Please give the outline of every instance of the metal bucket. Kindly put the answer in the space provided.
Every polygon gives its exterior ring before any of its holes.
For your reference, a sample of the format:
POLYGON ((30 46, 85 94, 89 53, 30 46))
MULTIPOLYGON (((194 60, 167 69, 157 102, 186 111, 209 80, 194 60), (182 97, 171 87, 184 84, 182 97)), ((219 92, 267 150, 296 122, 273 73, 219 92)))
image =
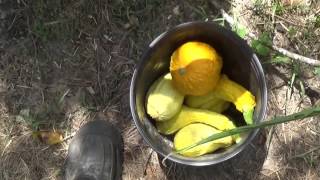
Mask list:
MULTIPOLYGON (((261 65, 258 59, 246 42, 231 31, 224 28, 214 23, 204 22, 189 22, 177 26, 170 30, 161 34, 154 40, 150 44, 141 60, 136 68, 132 78, 130 90, 130 104, 132 116, 136 126, 143 138, 155 151, 163 156, 166 156, 173 151, 173 147, 172 138, 159 134, 154 125, 154 122, 146 113, 145 103, 146 93, 153 82, 160 76, 169 71, 170 57, 174 50, 185 42, 195 40, 205 42, 213 46, 220 54, 223 58, 223 68, 222 72, 228 75, 230 79, 234 80, 248 89, 255 95, 257 103, 254 114, 254 122, 258 122, 262 121, 265 115, 267 104, 267 91, 264 73, 261 65)), ((255 130, 245 134, 241 142, 230 147, 224 150, 194 158, 186 157, 176 154, 169 156, 168 159, 181 164, 197 166, 213 165, 227 160, 233 157, 243 150, 252 140, 259 130, 255 130)), ((233 113, 229 114, 235 121, 244 122, 241 114, 233 113)))

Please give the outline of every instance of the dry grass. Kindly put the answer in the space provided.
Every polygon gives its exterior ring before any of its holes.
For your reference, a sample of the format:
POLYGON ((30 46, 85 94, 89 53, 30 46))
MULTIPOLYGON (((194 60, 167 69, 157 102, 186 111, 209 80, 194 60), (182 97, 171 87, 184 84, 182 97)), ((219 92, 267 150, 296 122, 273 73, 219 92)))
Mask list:
MULTIPOLYGON (((128 102, 129 83, 135 65, 140 59, 144 49, 150 41, 162 32, 179 23, 192 20, 212 20, 219 17, 219 12, 214 5, 206 0, 190 1, 120 1, 114 0, 104 1, 100 0, 88 1, 63 0, 51 1, 40 0, 36 1, 27 0, 13 1, 5 0, 0 3, 1 14, 0 31, 3 35, 0 40, 0 179, 62 179, 62 169, 68 146, 69 139, 60 145, 49 147, 32 138, 31 131, 36 128, 47 130, 57 129, 63 131, 65 137, 72 136, 83 124, 96 118, 106 118, 121 129, 125 143, 123 179, 213 179, 285 179, 319 179, 319 151, 315 150, 309 153, 303 154, 319 146, 319 128, 316 121, 307 120, 276 127, 269 150, 265 142, 268 137, 268 131, 260 134, 246 150, 235 158, 218 166, 199 168, 183 166, 168 162, 166 167, 160 165, 158 156, 145 144, 132 123, 128 102)), ((297 8, 286 8, 276 18, 269 14, 273 1, 263 1, 269 6, 254 6, 249 2, 237 1, 229 2, 216 0, 223 8, 241 16, 239 20, 253 32, 258 33, 267 30, 273 34, 275 44, 304 55, 319 59, 320 46, 318 40, 319 28, 312 19, 306 17, 319 16, 320 3, 315 2, 304 11, 297 8), (285 29, 294 28, 290 32, 285 29)), ((297 73, 292 63, 266 66, 270 92, 269 101, 269 116, 291 113, 312 105, 318 99, 319 79, 310 71, 311 67, 301 65, 297 82, 293 87, 293 96, 286 101, 285 96, 292 73, 297 73), (305 82, 305 96, 300 95, 301 90, 299 81, 305 82)))
MULTIPOLYGON (((318 125, 319 117, 315 117, 304 121, 285 124, 276 126, 272 132, 268 137, 272 139, 269 147, 268 154, 261 171, 262 179, 320 179, 319 168, 320 152, 316 149, 320 147, 318 125)), ((277 1, 261 1, 252 6, 242 6, 241 10, 249 13, 243 17, 252 31, 257 34, 264 32, 270 32, 273 42, 276 45, 305 56, 317 59, 320 57, 318 53, 320 49, 318 38, 309 38, 311 37, 320 37, 320 27, 314 22, 317 16, 316 12, 320 6, 319 2, 314 2, 310 5, 304 5, 297 7, 278 5, 275 13, 271 13, 277 1)), ((307 107, 313 106, 319 98, 319 76, 313 73, 314 67, 309 66, 295 62, 275 64, 266 64, 265 68, 267 75, 269 89, 268 116, 291 114, 307 107), (292 86, 289 85, 294 73, 296 78, 292 86)), ((265 62, 270 60, 277 54, 272 54, 268 57, 262 58, 265 62)))

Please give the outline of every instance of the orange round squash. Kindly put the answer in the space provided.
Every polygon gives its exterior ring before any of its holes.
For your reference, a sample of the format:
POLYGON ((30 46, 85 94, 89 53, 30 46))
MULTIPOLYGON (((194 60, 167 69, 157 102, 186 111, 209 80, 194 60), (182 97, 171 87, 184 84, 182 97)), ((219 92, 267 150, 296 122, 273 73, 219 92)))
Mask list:
POLYGON ((222 60, 221 58, 214 48, 207 44, 202 42, 198 42, 192 41, 184 44, 174 51, 171 57, 170 68, 171 73, 174 86, 182 93, 188 95, 193 95, 197 96, 206 94, 213 90, 217 83, 220 77, 220 73, 222 68, 222 60))

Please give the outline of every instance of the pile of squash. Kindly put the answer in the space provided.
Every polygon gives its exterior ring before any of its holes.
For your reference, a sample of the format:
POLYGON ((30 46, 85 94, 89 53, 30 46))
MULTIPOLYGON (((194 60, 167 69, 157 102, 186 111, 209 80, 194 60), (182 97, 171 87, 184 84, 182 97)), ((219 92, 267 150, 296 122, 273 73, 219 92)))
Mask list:
POLYGON ((222 58, 214 48, 208 44, 201 42, 192 41, 184 44, 174 51, 171 56, 170 67, 170 72, 162 76, 152 84, 147 94, 146 101, 147 112, 156 122, 156 126, 159 132, 165 135, 174 135, 174 148, 182 155, 190 157, 195 157, 214 152, 218 149, 225 148, 241 141, 241 137, 238 135, 230 136, 209 142, 195 147, 188 150, 179 152, 180 150, 190 146, 216 133, 235 128, 235 124, 226 116, 222 114, 230 105, 230 103, 234 104, 235 108, 242 113, 247 124, 253 124, 252 117, 256 103, 255 98, 247 89, 228 78, 227 75, 221 73, 223 62, 222 58))

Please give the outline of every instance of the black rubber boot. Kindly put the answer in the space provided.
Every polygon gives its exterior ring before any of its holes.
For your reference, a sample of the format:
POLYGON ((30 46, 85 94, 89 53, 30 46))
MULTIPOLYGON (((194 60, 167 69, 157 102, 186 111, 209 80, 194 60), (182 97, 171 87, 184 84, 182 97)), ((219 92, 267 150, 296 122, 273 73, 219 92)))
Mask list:
POLYGON ((69 146, 68 152, 68 156, 66 161, 65 178, 67 180, 117 180, 121 179, 123 158, 123 141, 121 136, 117 129, 113 126, 104 121, 98 120, 97 121, 93 121, 86 124, 81 128, 73 138, 69 146))

